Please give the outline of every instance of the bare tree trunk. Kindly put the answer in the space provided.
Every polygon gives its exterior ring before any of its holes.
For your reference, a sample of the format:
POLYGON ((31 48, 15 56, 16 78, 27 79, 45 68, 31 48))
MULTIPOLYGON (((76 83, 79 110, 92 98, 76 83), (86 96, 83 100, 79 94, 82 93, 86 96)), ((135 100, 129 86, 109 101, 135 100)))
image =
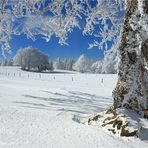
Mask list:
MULTIPOLYGON (((114 109, 122 107, 133 109, 139 111, 146 111, 148 108, 148 72, 146 68, 148 64, 148 40, 147 33, 148 35, 147 28, 145 31, 144 27, 145 27, 143 23, 142 25, 142 20, 146 17, 148 17, 148 1, 146 0, 141 1, 139 0, 126 0, 126 5, 127 3, 126 10, 125 19, 123 29, 121 40, 121 45, 119 49, 120 51, 120 59, 118 77, 118 81, 116 87, 113 92, 114 103, 113 105, 114 109)), ((148 24, 148 20, 146 20, 147 22, 148 24)))

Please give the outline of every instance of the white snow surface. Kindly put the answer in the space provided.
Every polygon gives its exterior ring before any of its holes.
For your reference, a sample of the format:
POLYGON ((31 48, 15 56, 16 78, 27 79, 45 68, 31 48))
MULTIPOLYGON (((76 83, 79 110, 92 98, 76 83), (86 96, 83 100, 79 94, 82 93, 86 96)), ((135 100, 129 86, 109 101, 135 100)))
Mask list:
MULTIPOLYGON (((123 148, 148 148, 147 137, 143 135, 143 139, 139 139, 135 137, 129 138, 116 136, 104 130, 98 126, 92 126, 84 124, 90 115, 104 110, 109 107, 112 103, 111 95, 117 79, 117 75, 85 74, 80 74, 75 72, 61 71, 56 71, 53 73, 37 73, 21 71, 18 67, 0 67, 0 148, 116 148, 114 147, 123 148)), ((145 133, 148 129, 148 122, 144 119, 141 121, 145 126, 145 133)))

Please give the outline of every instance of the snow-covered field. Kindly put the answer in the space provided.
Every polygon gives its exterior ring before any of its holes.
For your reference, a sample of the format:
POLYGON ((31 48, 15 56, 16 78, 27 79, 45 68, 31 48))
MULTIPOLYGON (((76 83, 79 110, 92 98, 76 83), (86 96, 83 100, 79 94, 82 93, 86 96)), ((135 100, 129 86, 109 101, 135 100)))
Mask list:
MULTIPOLYGON (((111 94, 116 82, 117 76, 115 75, 80 74, 75 72, 61 71, 56 71, 53 73, 37 73, 21 71, 19 68, 13 67, 0 67, 0 148, 109 148, 113 147, 124 148, 147 148, 148 144, 146 140, 148 139, 146 136, 140 139, 134 137, 132 138, 119 137, 103 130, 103 129, 97 126, 92 126, 84 124, 84 123, 90 115, 104 110, 112 104, 111 94)), ((146 127, 148 123, 144 120, 140 122, 144 122, 146 127)), ((146 133, 148 131, 148 127, 144 129, 146 133)))

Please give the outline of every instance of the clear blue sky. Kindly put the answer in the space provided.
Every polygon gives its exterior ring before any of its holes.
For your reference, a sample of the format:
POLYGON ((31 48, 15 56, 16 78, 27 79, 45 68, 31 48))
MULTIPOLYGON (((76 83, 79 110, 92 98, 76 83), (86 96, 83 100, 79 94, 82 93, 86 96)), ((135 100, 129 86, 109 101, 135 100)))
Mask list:
POLYGON ((32 41, 31 39, 27 39, 26 35, 17 36, 13 36, 10 44, 12 53, 6 56, 9 57, 13 57, 17 50, 24 47, 31 46, 36 48, 47 54, 48 54, 49 58, 55 58, 59 57, 64 58, 77 58, 82 54, 84 54, 89 57, 92 58, 98 59, 103 57, 103 51, 98 49, 97 47, 93 49, 87 49, 88 47, 88 43, 94 42, 93 41, 93 36, 84 36, 82 35, 82 31, 78 29, 73 29, 75 30, 71 33, 69 35, 67 42, 70 45, 62 45, 58 44, 58 37, 57 39, 54 35, 49 42, 47 42, 39 36, 38 37, 36 41, 32 41))

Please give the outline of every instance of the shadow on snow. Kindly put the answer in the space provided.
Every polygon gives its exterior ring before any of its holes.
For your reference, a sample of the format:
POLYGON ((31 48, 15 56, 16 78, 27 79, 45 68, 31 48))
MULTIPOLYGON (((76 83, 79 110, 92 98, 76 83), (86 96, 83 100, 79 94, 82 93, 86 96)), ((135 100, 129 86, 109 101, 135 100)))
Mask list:
MULTIPOLYGON (((52 110, 59 111, 59 112, 57 115, 57 116, 63 113, 64 112, 71 112, 73 115, 72 121, 73 120, 79 123, 80 123, 80 119, 84 118, 92 114, 100 112, 104 110, 108 107, 112 105, 112 100, 110 97, 108 98, 103 97, 86 93, 75 91, 70 91, 66 94, 64 94, 56 92, 55 93, 48 91, 41 91, 49 94, 49 96, 48 98, 35 96, 31 95, 23 95, 24 97, 30 99, 28 98, 32 99, 28 101, 14 101, 13 103, 19 104, 21 107, 28 108, 37 109, 48 110, 48 111, 52 110)), ((139 137, 141 140, 148 141, 148 128, 142 128, 141 131, 142 131, 139 137)), ((136 118, 138 117, 130 114, 133 114, 131 111, 129 116, 133 118, 134 120, 138 120, 140 123, 140 118, 136 118)))
POLYGON ((21 106, 31 108, 41 109, 52 110, 60 111, 71 112, 75 114, 79 114, 80 116, 89 115, 93 113, 96 113, 104 110, 112 104, 112 99, 110 99, 94 95, 86 93, 70 91, 69 90, 68 94, 57 93, 57 92, 55 93, 47 91, 41 91, 49 94, 49 96, 48 98, 35 96, 31 95, 22 95, 26 98, 30 98, 31 99, 31 103, 30 101, 16 101, 12 103, 22 104, 21 105, 21 106), (34 100, 36 101, 33 101, 34 100))

